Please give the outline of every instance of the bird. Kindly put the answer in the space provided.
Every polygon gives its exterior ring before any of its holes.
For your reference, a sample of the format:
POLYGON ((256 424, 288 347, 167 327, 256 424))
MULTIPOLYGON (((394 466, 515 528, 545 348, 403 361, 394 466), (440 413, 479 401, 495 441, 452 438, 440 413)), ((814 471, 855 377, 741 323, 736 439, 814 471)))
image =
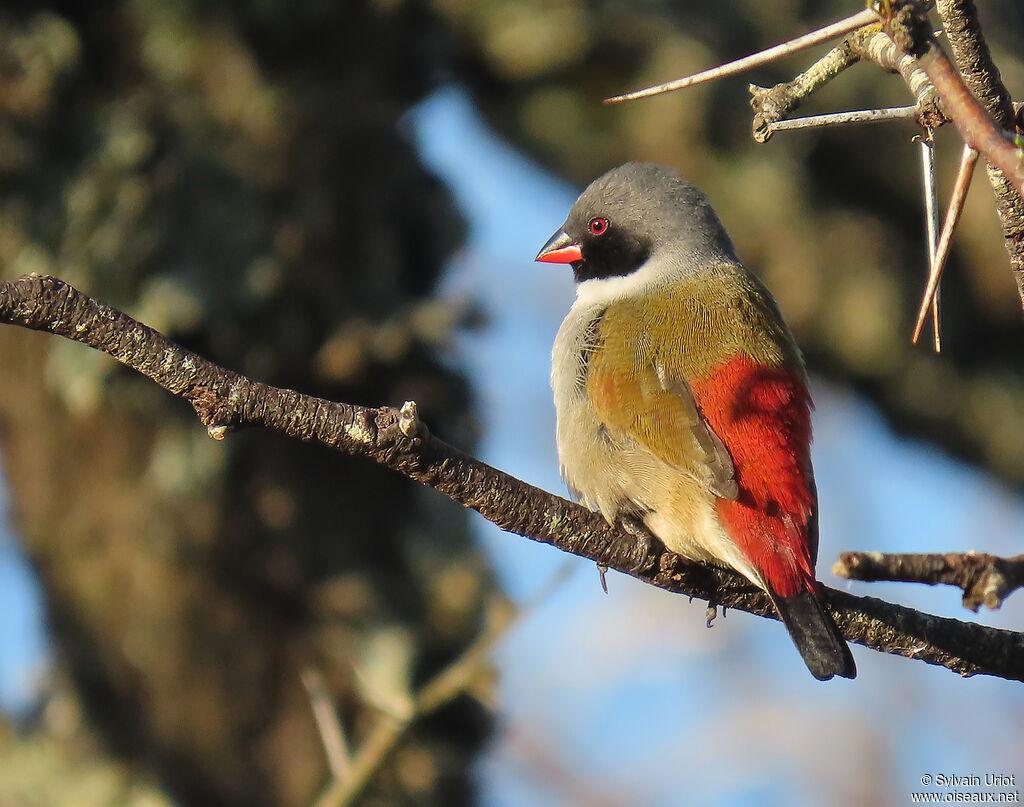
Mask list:
POLYGON ((818 500, 810 454, 812 405, 803 357, 770 291, 738 258, 733 243, 705 194, 668 167, 650 162, 629 162, 605 173, 588 186, 573 205, 564 224, 541 249, 535 260, 571 266, 577 295, 553 342, 551 379, 556 412, 556 442, 562 475, 574 500, 602 514, 609 523, 651 535, 683 558, 732 568, 767 593, 811 674, 819 680, 857 676, 853 655, 824 604, 824 590, 814 575, 818 541, 818 500))

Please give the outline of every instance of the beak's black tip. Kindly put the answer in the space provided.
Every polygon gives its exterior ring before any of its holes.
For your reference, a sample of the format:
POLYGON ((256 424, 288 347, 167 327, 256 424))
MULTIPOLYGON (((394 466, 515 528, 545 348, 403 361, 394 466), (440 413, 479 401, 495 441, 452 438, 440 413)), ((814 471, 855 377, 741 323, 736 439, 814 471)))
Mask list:
POLYGON ((535 261, 553 263, 572 263, 583 260, 580 246, 572 241, 564 229, 560 229, 549 239, 536 256, 535 261))

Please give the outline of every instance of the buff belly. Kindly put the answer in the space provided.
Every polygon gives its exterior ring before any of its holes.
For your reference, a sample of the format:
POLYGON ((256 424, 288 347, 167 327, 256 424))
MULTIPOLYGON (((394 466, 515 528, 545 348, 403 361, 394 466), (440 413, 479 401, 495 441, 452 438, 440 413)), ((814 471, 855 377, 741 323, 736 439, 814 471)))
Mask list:
POLYGON ((609 440, 587 401, 579 401, 558 416, 557 439, 562 476, 582 504, 601 513, 611 524, 626 516, 638 517, 669 550, 689 559, 709 562, 732 567, 760 586, 759 576, 726 533, 717 515, 714 496, 698 481, 669 466, 641 447, 617 445, 609 440))

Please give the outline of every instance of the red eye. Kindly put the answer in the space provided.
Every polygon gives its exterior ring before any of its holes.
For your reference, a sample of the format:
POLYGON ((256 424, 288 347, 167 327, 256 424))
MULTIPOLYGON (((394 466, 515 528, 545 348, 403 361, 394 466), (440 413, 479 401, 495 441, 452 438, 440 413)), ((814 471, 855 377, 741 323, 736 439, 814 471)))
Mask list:
POLYGON ((590 233, 596 236, 602 235, 607 231, 609 224, 606 218, 599 217, 591 219, 588 226, 590 233))

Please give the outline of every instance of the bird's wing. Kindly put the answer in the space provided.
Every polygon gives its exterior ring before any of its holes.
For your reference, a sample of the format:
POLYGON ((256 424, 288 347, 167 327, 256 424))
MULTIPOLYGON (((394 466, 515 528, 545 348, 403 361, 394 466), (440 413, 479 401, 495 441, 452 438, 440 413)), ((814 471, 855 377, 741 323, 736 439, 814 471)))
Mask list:
POLYGON ((702 416, 691 388, 684 379, 671 373, 657 359, 647 362, 617 361, 615 346, 603 345, 592 351, 587 368, 587 392, 611 439, 639 444, 679 471, 698 480, 717 496, 724 499, 736 499, 739 493, 732 458, 722 441, 702 416))

